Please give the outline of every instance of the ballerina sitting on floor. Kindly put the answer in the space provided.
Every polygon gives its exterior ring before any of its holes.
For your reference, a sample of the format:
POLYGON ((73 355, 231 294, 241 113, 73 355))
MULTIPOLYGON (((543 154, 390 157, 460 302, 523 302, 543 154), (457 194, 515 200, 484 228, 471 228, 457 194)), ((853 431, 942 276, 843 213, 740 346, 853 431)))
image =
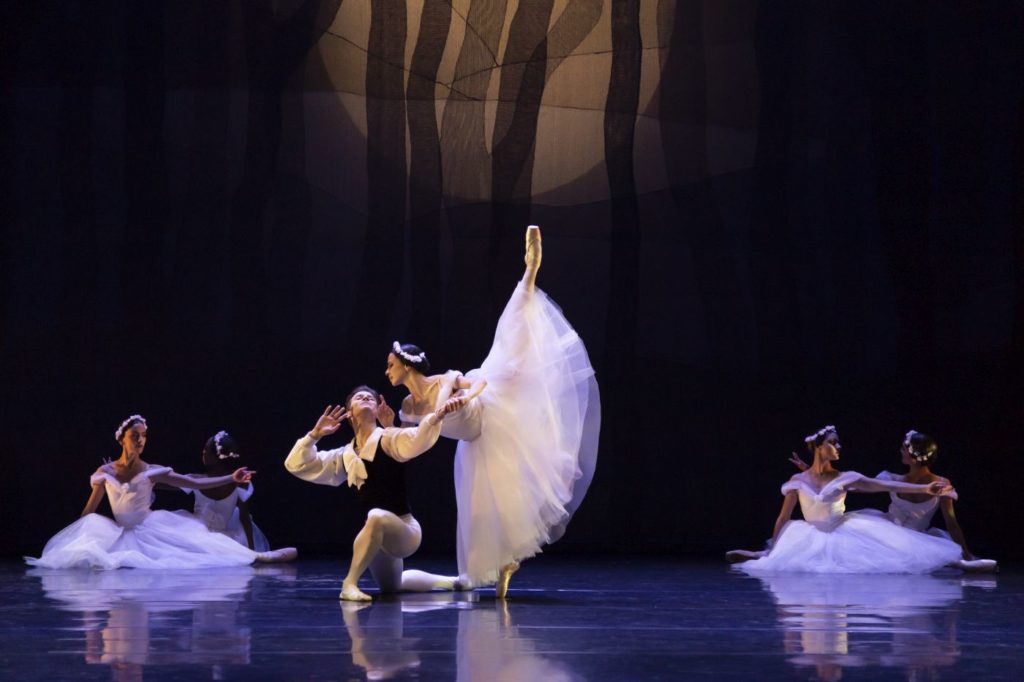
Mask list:
MULTIPOLYGON (((910 470, 903 475, 882 471, 875 478, 880 481, 893 481, 915 484, 926 484, 938 481, 950 486, 950 490, 940 497, 902 492, 890 491, 891 504, 884 516, 894 523, 902 527, 955 541, 962 548, 961 559, 954 564, 965 571, 980 572, 998 572, 998 564, 995 560, 978 558, 968 548, 965 536, 955 514, 953 503, 959 499, 949 480, 931 471, 930 467, 936 460, 939 448, 935 440, 926 434, 911 429, 905 436, 900 447, 901 462, 910 470), (930 525, 937 509, 941 509, 948 532, 930 525)), ((810 467, 794 452, 789 460, 803 472, 810 467)))
MULTIPOLYGON (((249 505, 254 489, 252 482, 239 484, 233 481, 219 487, 205 489, 181 488, 184 492, 195 495, 194 516, 204 523, 209 530, 221 533, 257 552, 264 552, 270 549, 267 538, 252 520, 249 505)), ((202 462, 206 470, 205 476, 189 474, 189 478, 219 477, 227 474, 240 463, 241 453, 237 441, 227 431, 220 431, 206 441, 202 454, 202 462)), ((297 556, 293 548, 284 548, 292 551, 297 556)))
POLYGON ((151 509, 154 485, 158 483, 180 488, 205 489, 248 483, 255 472, 239 467, 231 475, 209 478, 191 478, 175 473, 171 468, 147 463, 141 460, 148 433, 146 420, 141 415, 131 415, 116 429, 115 438, 122 447, 120 459, 102 466, 91 476, 92 492, 79 520, 62 530, 48 541, 40 558, 25 557, 28 564, 44 568, 68 568, 87 567, 109 569, 125 567, 155 569, 186 569, 246 565, 258 561, 279 561, 294 558, 293 551, 254 552, 222 534, 213 532, 191 515, 151 509), (95 513, 105 494, 109 500, 116 521, 95 513))
POLYGON ((950 491, 948 484, 940 480, 918 485, 893 481, 880 481, 852 471, 842 472, 833 468, 832 462, 838 460, 841 448, 835 427, 827 426, 804 439, 814 461, 807 471, 795 475, 780 489, 785 498, 776 522, 770 549, 762 552, 735 551, 727 553, 727 557, 748 573, 776 572, 881 573, 925 573, 953 564, 960 558, 961 548, 952 541, 903 528, 875 513, 855 512, 845 513, 846 492, 896 492, 912 494, 943 495, 950 491), (791 513, 798 502, 805 521, 791 521, 791 513))

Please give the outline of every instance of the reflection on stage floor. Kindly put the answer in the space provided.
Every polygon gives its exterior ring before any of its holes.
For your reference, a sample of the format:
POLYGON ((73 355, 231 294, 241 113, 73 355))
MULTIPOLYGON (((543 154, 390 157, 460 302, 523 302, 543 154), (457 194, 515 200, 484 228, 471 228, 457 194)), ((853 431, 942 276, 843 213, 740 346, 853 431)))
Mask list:
MULTIPOLYGON (((12 561, 0 564, 0 592, 3 596, 0 674, 6 679, 225 679, 436 679, 513 681, 691 679, 909 680, 1024 679, 1024 575, 1011 569, 997 576, 974 577, 954 573, 926 576, 783 575, 749 578, 717 562, 541 557, 524 565, 516 576, 508 602, 495 601, 493 590, 384 596, 369 604, 339 603, 340 562, 308 559, 293 565, 195 571, 52 571, 28 568, 12 561)), ((425 560, 416 567, 443 572, 447 564, 425 560)))

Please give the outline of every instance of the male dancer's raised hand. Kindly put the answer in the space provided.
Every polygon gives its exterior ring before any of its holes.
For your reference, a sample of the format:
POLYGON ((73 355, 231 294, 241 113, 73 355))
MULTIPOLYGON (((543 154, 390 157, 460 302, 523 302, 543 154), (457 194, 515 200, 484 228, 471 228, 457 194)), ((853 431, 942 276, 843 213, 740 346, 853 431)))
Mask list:
POLYGON ((349 417, 348 411, 341 405, 336 406, 328 405, 325 409, 323 414, 319 417, 313 429, 309 431, 309 436, 314 439, 318 440, 323 437, 335 433, 340 427, 343 421, 349 417))

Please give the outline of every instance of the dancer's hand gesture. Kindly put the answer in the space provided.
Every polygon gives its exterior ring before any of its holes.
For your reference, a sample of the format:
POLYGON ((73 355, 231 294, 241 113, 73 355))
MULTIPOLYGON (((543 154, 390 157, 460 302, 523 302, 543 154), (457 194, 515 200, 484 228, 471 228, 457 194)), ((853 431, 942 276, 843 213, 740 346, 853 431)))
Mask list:
POLYGON ((242 484, 250 482, 252 476, 256 474, 256 471, 250 470, 242 466, 234 471, 231 476, 235 483, 242 484))
POLYGON ((463 396, 455 396, 450 398, 435 412, 435 416, 439 419, 441 419, 447 414, 455 412, 461 409, 465 406, 466 401, 463 396))
POLYGON ((791 463, 798 469, 801 471, 806 471, 810 466, 795 452, 791 452, 791 457, 787 460, 791 463))
POLYGON ((349 417, 348 411, 342 405, 334 406, 328 405, 325 409, 324 413, 319 417, 315 425, 308 435, 315 439, 319 439, 325 436, 335 433, 340 427, 343 421, 349 417))
POLYGON ((934 496, 942 496, 948 493, 953 489, 947 480, 938 480, 928 483, 926 493, 934 496))
POLYGON ((379 396, 377 417, 379 423, 382 427, 387 428, 395 425, 395 412, 386 402, 383 396, 379 396))

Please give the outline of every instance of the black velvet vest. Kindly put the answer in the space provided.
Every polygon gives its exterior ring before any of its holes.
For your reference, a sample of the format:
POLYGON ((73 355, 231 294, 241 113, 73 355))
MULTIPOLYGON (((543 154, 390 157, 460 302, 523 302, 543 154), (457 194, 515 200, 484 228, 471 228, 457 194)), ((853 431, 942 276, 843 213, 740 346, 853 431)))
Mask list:
POLYGON ((363 461, 367 471, 367 479, 357 491, 359 502, 367 513, 374 508, 384 509, 400 516, 411 513, 408 501, 404 466, 385 453, 379 441, 373 461, 363 461))

